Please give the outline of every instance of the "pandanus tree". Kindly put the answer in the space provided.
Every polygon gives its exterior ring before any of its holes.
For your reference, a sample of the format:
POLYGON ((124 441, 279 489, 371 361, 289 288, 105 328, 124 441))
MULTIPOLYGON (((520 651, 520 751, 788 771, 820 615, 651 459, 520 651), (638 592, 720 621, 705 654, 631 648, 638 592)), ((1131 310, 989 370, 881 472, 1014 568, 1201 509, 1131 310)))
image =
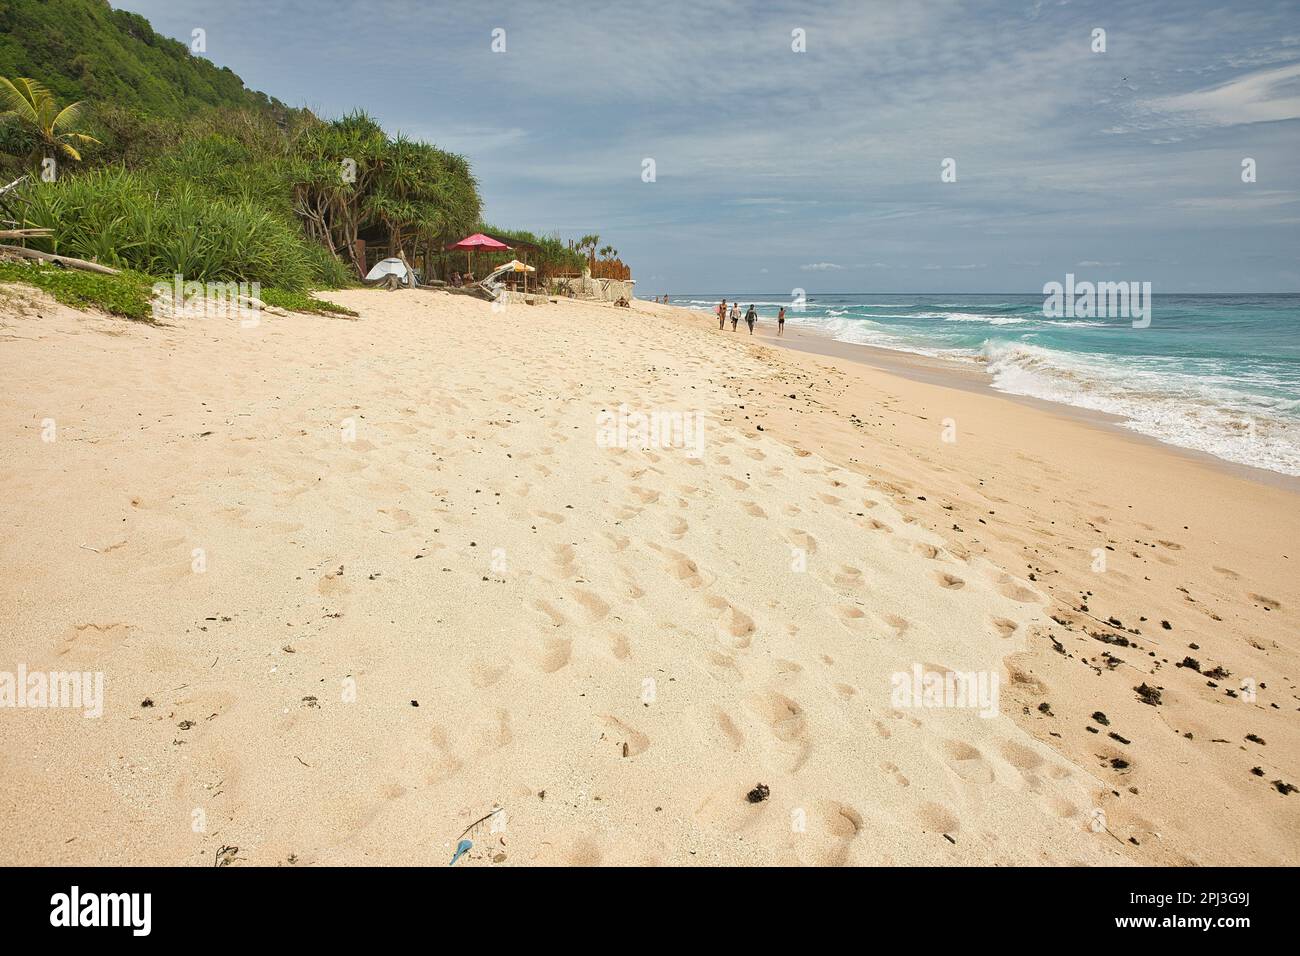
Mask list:
POLYGON ((0 116, 13 117, 35 142, 34 160, 65 158, 80 162, 81 154, 77 146, 97 144, 98 140, 76 129, 83 116, 85 104, 81 101, 70 104, 60 109, 52 93, 36 80, 28 78, 8 79, 0 76, 0 116))
POLYGON ((389 255, 439 248, 453 235, 472 226, 478 220, 481 201, 467 162, 461 157, 440 150, 429 144, 400 137, 390 140, 374 120, 363 113, 354 113, 338 121, 316 125, 299 138, 290 163, 295 208, 309 234, 352 263, 359 275, 366 269, 357 249, 358 234, 367 227, 382 226, 389 236, 389 255))
POLYGON ((480 201, 468 164, 463 158, 443 151, 429 144, 399 137, 391 142, 377 173, 366 207, 369 218, 383 226, 389 237, 389 254, 395 256, 439 249, 449 241, 471 231, 479 216, 480 201))
POLYGON ((577 248, 588 260, 590 264, 594 264, 596 250, 600 241, 600 236, 597 234, 583 235, 578 241, 577 248))
POLYGON ((365 113, 357 112, 336 121, 319 124, 307 130, 299 139, 290 161, 289 173, 293 184, 294 206, 309 235, 327 245, 331 252, 350 261, 359 274, 364 273, 364 262, 359 259, 356 240, 365 223, 365 204, 382 161, 388 141, 381 127, 365 113))

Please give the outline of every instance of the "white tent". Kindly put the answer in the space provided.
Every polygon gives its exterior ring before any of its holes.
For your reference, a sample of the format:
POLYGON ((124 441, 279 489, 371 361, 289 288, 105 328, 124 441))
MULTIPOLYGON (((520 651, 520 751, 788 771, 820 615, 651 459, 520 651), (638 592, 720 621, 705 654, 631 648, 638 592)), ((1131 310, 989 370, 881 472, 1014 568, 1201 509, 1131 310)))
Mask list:
POLYGON ((365 281, 370 282, 381 281, 390 275, 395 276, 404 284, 413 284, 413 276, 407 265, 400 258, 387 258, 377 263, 365 277, 365 281))

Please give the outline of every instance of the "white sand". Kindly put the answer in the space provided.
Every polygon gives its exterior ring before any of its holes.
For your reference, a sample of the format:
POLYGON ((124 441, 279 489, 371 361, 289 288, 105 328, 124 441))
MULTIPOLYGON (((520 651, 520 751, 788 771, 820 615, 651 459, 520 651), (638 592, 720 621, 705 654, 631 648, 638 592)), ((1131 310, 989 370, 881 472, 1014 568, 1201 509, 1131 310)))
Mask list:
MULTIPOLYGON (((1044 662, 1048 591, 927 525, 853 461, 778 434, 812 419, 857 441, 865 436, 830 405, 787 410, 759 432, 751 415, 811 387, 816 361, 709 334, 706 323, 641 303, 635 311, 571 303, 493 313, 486 303, 437 293, 352 291, 331 296, 363 313, 359 321, 292 315, 246 330, 233 320, 184 320, 163 329, 80 314, 24 293, 0 306, 0 494, 5 502, 0 557, 0 669, 103 671, 106 701, 99 720, 67 709, 0 709, 0 863, 210 864, 223 847, 236 863, 447 863, 463 827, 500 805, 504 829, 480 828, 464 864, 1117 863, 1149 860, 1117 825, 1120 785, 1097 760, 1035 728, 1023 687, 1002 690, 1000 712, 892 707, 890 675, 914 667, 992 671, 1006 681, 1011 654, 1044 662), (597 415, 620 407, 705 413, 703 451, 599 447, 597 415), (771 797, 754 805, 744 795, 761 782, 771 797), (57 441, 41 441, 43 419, 55 420, 57 441)), ((1282 797, 1260 780, 1254 792, 1276 817, 1238 832, 1238 852, 1207 846, 1201 859, 1296 859, 1295 797, 1282 797)), ((1268 770, 1294 778, 1295 737, 1267 741, 1291 766, 1268 770)))

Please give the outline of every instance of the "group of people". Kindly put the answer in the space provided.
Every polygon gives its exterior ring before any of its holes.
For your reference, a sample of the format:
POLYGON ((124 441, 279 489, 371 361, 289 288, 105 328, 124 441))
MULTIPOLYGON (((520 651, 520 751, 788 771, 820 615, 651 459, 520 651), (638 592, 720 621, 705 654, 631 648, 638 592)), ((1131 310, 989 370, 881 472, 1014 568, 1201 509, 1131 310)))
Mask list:
MULTIPOLYGON (((719 320, 719 329, 724 331, 726 320, 730 318, 732 331, 736 331, 741 315, 738 302, 733 302, 729 310, 727 302, 724 297, 716 310, 719 320)), ((744 319, 751 336, 759 317, 752 303, 744 314, 744 319)), ((785 320, 785 308, 780 306, 777 317, 778 336, 783 335, 785 320)))
POLYGON ((474 273, 470 272, 466 273, 462 276, 458 271, 451 274, 450 283, 453 287, 460 287, 464 285, 471 284, 475 281, 474 273))

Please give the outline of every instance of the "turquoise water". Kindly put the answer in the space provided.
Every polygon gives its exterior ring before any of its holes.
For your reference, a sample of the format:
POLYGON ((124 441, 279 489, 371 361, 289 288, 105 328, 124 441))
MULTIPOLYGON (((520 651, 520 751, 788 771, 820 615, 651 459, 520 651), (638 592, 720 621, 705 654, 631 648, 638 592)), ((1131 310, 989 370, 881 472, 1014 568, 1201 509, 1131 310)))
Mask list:
MULTIPOLYGON (((1156 295, 1152 299, 1149 327, 1134 328, 1131 318, 1045 318, 1043 295, 952 295, 811 294, 803 311, 791 310, 790 300, 771 295, 738 296, 743 309, 753 302, 766 325, 784 305, 790 326, 815 329, 842 341, 981 363, 999 390, 1118 415, 1124 427, 1171 444, 1289 475, 1300 475, 1300 295, 1156 295)), ((723 295, 674 296, 674 304, 710 311, 723 295)))

